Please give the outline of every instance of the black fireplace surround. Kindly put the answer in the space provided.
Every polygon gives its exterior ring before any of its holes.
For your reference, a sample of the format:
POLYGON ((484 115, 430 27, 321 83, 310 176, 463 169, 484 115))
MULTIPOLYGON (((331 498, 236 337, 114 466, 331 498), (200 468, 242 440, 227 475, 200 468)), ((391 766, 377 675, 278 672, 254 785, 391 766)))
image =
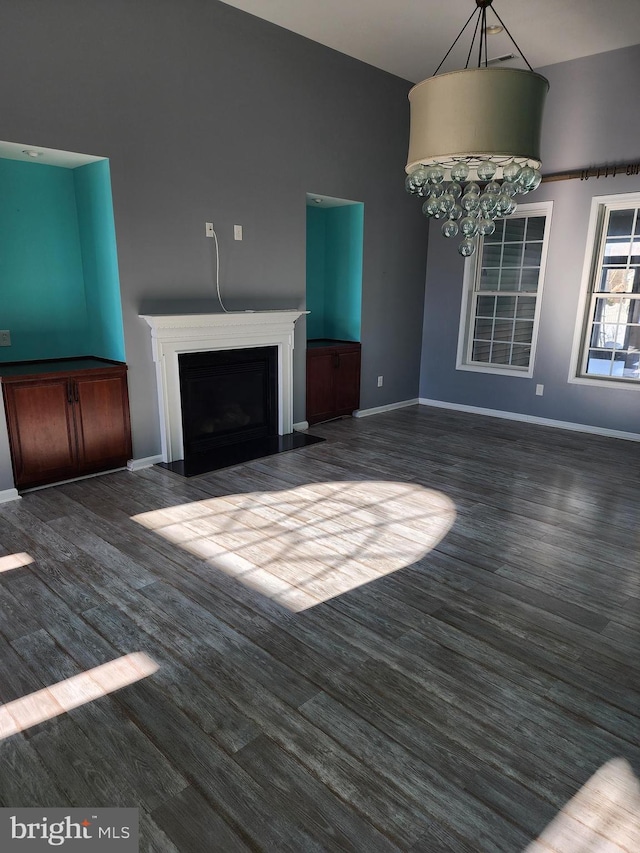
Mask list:
POLYGON ((179 366, 183 435, 185 459, 229 445, 278 435, 277 412, 277 346, 262 347, 188 353, 179 355, 179 366))
POLYGON ((189 477, 314 443, 324 439, 300 433, 278 436, 278 346, 259 347, 186 353, 178 354, 182 416, 184 459, 161 465, 179 474, 189 477))

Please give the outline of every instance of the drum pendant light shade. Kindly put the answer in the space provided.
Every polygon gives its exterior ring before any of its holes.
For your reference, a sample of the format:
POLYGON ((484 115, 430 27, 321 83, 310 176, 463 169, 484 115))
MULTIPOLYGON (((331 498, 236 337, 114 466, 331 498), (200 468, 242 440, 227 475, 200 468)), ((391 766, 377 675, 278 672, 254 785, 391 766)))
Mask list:
POLYGON ((406 173, 421 165, 439 164, 447 168, 464 158, 470 168, 469 180, 476 180, 475 168, 482 160, 493 160, 497 167, 496 178, 501 178, 501 163, 516 160, 520 166, 540 167, 540 138, 543 107, 549 84, 545 78, 534 72, 517 69, 484 67, 451 72, 427 79, 413 87, 409 94, 411 113, 409 152, 406 173))
POLYGON ((545 78, 535 72, 518 47, 490 0, 475 0, 476 7, 433 75, 412 88, 409 94, 411 114, 409 149, 405 185, 407 191, 423 199, 422 211, 427 217, 442 221, 441 230, 445 238, 463 237, 457 249, 465 258, 474 253, 479 239, 490 236, 495 230, 494 220, 512 214, 517 208, 516 196, 535 190, 541 181, 540 140, 543 108, 549 84, 545 78), (490 7, 530 70, 489 67, 487 40, 487 11, 490 7), (465 69, 437 75, 439 71, 474 17, 475 27, 465 69), (478 40, 478 68, 468 68, 477 36, 478 40))

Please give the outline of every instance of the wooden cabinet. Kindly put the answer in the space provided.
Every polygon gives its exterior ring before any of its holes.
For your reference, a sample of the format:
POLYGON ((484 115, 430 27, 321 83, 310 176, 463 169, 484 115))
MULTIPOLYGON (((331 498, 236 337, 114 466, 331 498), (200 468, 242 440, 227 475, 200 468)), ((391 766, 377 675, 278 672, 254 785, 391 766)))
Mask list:
POLYGON ((61 361, 34 362, 0 365, 0 379, 2 383, 15 483, 18 488, 32 487, 123 466, 131 456, 131 441, 126 372, 126 365, 93 358, 80 358, 61 361))
POLYGON ((360 395, 360 373, 361 347, 359 342, 339 341, 327 339, 320 339, 307 341, 307 422, 311 424, 337 417, 351 414, 359 407, 360 395))

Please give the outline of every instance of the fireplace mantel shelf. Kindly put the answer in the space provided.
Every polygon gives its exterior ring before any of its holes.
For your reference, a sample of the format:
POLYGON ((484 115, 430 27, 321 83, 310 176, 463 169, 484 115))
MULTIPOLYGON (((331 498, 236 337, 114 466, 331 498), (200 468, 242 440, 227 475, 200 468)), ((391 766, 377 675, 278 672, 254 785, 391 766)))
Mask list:
POLYGON ((154 361, 156 366, 163 458, 164 462, 173 462, 183 458, 184 451, 182 425, 179 366, 178 355, 182 353, 268 346, 278 346, 278 431, 281 436, 293 432, 293 368, 294 324, 307 311, 291 310, 261 310, 221 313, 168 314, 140 315, 150 327, 154 361))

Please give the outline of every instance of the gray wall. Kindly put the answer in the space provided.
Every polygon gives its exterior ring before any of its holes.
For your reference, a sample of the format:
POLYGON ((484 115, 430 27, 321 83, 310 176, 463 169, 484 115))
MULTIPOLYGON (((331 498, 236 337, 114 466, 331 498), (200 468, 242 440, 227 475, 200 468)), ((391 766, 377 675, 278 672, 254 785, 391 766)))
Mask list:
MULTIPOLYGON (((534 376, 530 379, 457 371, 455 365, 462 290, 463 262, 454 243, 446 240, 438 233, 439 223, 435 223, 429 244, 426 289, 420 394, 423 398, 494 409, 630 432, 640 432, 640 389, 623 390, 571 384, 567 381, 586 246, 591 200, 594 196, 640 191, 640 177, 619 177, 546 183, 522 202, 553 200, 553 213, 534 376), (544 397, 535 397, 535 385, 544 384, 544 397)), ((544 121, 542 144, 543 172, 552 173, 620 162, 640 161, 640 112, 635 108, 637 81, 640 71, 640 46, 625 49, 539 69, 551 81, 544 121)))
MULTIPOLYGON (((365 205, 362 335, 363 351, 362 408, 418 396, 427 225, 402 187, 408 134, 408 83, 212 0, 59 0, 24 0, 4 5, 0 30, 0 98, 3 140, 101 155, 110 158, 130 390, 135 458, 158 454, 160 447, 154 372, 148 326, 137 315, 148 310, 213 310, 212 241, 203 237, 205 220, 213 219, 222 244, 222 294, 230 308, 304 307, 305 292, 305 192, 361 200, 365 205), (244 225, 244 242, 232 241, 233 223, 244 225), (385 388, 376 388, 376 375, 385 374, 385 388)), ((305 419, 304 321, 296 335, 294 421, 305 419)), ((0 490, 12 487, 4 423, 0 423, 0 490)))

